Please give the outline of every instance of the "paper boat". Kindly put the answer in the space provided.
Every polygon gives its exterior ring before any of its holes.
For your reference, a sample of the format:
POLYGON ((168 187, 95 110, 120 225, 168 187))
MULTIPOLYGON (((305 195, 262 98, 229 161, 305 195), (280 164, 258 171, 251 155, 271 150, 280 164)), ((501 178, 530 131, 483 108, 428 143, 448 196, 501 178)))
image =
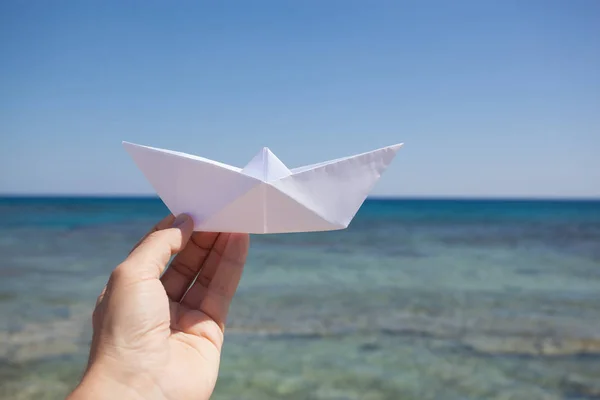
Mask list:
POLYGON ((339 230, 347 227, 382 174, 392 161, 402 144, 394 145, 356 155, 292 169, 288 169, 268 148, 263 148, 243 169, 197 156, 174 151, 123 142, 125 148, 168 208, 175 215, 186 213, 194 219, 194 231, 254 233, 258 234, 339 230))

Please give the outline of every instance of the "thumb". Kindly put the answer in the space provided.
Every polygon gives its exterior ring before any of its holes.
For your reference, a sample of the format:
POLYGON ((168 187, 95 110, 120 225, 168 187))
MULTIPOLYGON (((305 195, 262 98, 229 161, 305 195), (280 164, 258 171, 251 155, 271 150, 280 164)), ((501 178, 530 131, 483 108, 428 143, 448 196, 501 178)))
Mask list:
POLYGON ((173 222, 170 227, 163 229, 156 230, 145 237, 141 242, 120 265, 116 268, 114 272, 116 280, 124 279, 129 283, 151 279, 159 279, 171 257, 185 247, 193 232, 193 223, 192 218, 185 214, 180 214, 173 222))

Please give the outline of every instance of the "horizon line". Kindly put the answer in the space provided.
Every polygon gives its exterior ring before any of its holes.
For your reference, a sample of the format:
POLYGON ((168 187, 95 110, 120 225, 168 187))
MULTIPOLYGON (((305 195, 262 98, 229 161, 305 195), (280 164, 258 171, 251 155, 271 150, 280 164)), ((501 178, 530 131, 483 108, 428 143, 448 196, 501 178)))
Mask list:
MULTIPOLYGON (((476 200, 483 201, 487 200, 492 201, 496 200, 509 201, 600 201, 600 196, 522 196, 516 195, 484 196, 462 195, 372 195, 367 197, 366 200, 416 200, 433 201, 437 200, 464 201, 471 201, 476 200)), ((155 194, 134 194, 112 193, 0 193, 0 199, 104 199, 152 199, 161 200, 159 196, 155 194)))

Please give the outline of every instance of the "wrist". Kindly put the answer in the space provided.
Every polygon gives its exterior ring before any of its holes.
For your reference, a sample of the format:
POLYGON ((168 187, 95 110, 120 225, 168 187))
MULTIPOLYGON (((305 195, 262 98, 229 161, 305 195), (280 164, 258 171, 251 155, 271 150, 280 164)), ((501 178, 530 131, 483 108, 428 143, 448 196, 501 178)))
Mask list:
POLYGON ((160 390, 152 380, 146 378, 139 374, 122 372, 117 372, 117 369, 97 363, 94 363, 86 372, 80 383, 67 398, 67 400, 113 400, 117 399, 130 400, 165 400, 165 398, 160 390))

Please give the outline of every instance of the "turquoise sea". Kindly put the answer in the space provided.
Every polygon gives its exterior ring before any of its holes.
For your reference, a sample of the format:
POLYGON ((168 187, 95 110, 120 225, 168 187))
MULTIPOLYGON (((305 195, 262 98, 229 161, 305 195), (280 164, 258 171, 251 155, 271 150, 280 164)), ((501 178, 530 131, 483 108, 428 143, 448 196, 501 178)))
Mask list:
MULTIPOLYGON (((413 200, 367 200, 348 230, 323 233, 251 236, 251 254, 230 316, 220 377, 213 399, 362 399, 600 399, 600 201, 413 200)), ((168 211, 157 198, 15 198, 0 198, 0 399, 62 399, 79 378, 86 359, 91 332, 91 307, 110 272, 144 233, 168 211)))

